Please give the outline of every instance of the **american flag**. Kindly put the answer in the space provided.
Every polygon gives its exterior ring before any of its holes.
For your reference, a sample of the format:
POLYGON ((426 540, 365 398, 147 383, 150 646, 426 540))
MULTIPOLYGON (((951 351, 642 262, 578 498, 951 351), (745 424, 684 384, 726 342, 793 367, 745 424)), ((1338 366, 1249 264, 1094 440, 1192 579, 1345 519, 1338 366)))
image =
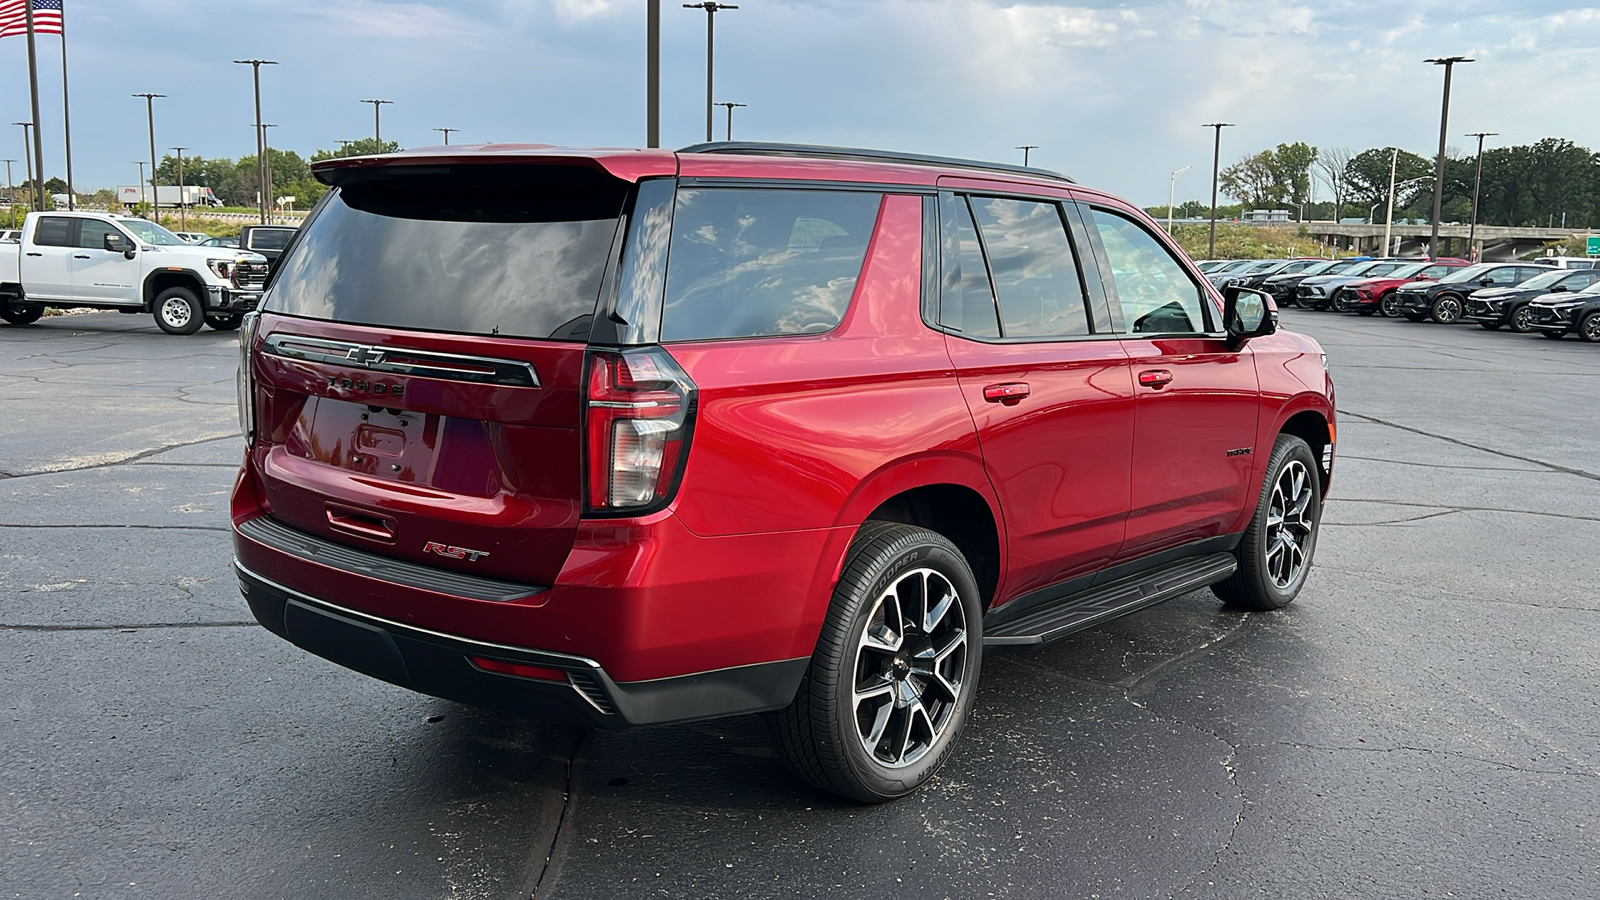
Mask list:
MULTIPOLYGON (((39 34, 62 34, 63 0, 32 0, 34 15, 34 33, 39 34)), ((0 38, 26 34, 26 0, 0 0, 0 38)))

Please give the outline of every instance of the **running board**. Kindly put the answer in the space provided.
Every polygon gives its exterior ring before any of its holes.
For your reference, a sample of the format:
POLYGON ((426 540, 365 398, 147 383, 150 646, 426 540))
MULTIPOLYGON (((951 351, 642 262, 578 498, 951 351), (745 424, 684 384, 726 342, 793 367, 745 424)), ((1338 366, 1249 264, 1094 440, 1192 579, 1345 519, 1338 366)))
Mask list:
POLYGON ((1216 553, 1209 555, 1184 559, 1142 574, 1067 596, 986 631, 983 642, 985 647, 1023 646, 1044 644, 1112 619, 1221 581, 1233 574, 1237 567, 1237 560, 1232 553, 1216 553))

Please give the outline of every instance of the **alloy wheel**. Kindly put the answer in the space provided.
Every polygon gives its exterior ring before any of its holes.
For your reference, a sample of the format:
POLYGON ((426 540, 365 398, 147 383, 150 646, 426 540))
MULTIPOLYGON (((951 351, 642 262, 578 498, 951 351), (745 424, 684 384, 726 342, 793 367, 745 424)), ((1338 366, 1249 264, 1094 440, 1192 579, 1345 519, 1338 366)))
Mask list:
POLYGON ((1435 303, 1433 312, 1435 321, 1442 324, 1448 324, 1453 323, 1459 319, 1461 314, 1461 302, 1452 296, 1446 296, 1438 299, 1435 303))
POLYGON ((904 573, 878 597, 868 616, 858 646, 854 670, 853 711, 859 740, 868 754, 886 768, 901 768, 918 762, 934 747, 949 725, 967 681, 967 632, 964 608, 954 585, 935 569, 918 568, 904 573))
POLYGON ((1591 313, 1581 321, 1578 331, 1580 338, 1587 342, 1600 343, 1600 313, 1591 313))
POLYGON ((1531 320, 1532 310, 1529 305, 1523 305, 1516 310, 1511 317, 1510 324, 1512 330, 1518 333, 1526 333, 1531 331, 1531 320))
POLYGON ((161 311, 162 319, 170 326, 175 329, 181 329, 188 325, 192 314, 189 303, 183 297, 174 296, 169 298, 162 304, 161 311))
POLYGON ((1398 299, 1392 292, 1382 298, 1380 302, 1380 309, 1383 316, 1388 317, 1397 317, 1400 313, 1398 299))
POLYGON ((1310 512, 1313 487, 1309 472, 1302 461, 1291 459, 1280 472, 1274 484, 1269 507, 1265 533, 1267 573, 1279 589, 1287 588, 1299 578, 1306 564, 1306 551, 1314 526, 1310 512))

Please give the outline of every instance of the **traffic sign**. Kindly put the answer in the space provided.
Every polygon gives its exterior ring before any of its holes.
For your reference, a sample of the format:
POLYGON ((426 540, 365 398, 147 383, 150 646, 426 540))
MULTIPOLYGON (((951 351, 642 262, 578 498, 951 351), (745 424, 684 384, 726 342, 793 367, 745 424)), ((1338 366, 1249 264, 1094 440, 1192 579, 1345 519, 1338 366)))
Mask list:
POLYGON ((1591 256, 1600 256, 1600 236, 1595 235, 1591 235, 1586 237, 1586 255, 1591 256))

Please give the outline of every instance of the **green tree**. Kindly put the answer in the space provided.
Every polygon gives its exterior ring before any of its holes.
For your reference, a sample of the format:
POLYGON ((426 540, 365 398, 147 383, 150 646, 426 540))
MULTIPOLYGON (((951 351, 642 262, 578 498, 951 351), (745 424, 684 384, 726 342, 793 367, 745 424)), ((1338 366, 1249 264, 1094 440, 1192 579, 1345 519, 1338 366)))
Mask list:
POLYGON ((1392 161, 1395 169, 1395 183, 1399 185, 1409 181, 1415 182, 1404 189, 1397 189, 1395 200, 1397 215, 1415 199, 1420 192, 1426 191, 1431 201, 1431 185, 1423 186, 1418 180, 1432 174, 1434 165, 1420 156, 1400 149, 1395 156, 1397 147, 1372 148, 1351 158, 1345 169, 1346 200, 1364 212, 1374 204, 1387 204, 1389 193, 1392 161))
POLYGON ((352 141, 338 149, 319 149, 311 156, 311 162, 317 162, 327 159, 353 156, 374 155, 380 153, 391 153, 398 152, 402 149, 398 142, 392 141, 384 141, 381 149, 375 140, 370 137, 352 141))
POLYGON ((1273 175, 1280 199, 1298 206, 1307 202, 1311 183, 1311 169, 1318 157, 1318 149, 1301 141, 1290 144, 1280 143, 1274 151, 1269 151, 1267 162, 1273 175))
POLYGON ((1278 202, 1283 192, 1277 180, 1272 151, 1263 151, 1256 154, 1248 156, 1221 170, 1218 181, 1222 192, 1255 208, 1266 208, 1278 202))

